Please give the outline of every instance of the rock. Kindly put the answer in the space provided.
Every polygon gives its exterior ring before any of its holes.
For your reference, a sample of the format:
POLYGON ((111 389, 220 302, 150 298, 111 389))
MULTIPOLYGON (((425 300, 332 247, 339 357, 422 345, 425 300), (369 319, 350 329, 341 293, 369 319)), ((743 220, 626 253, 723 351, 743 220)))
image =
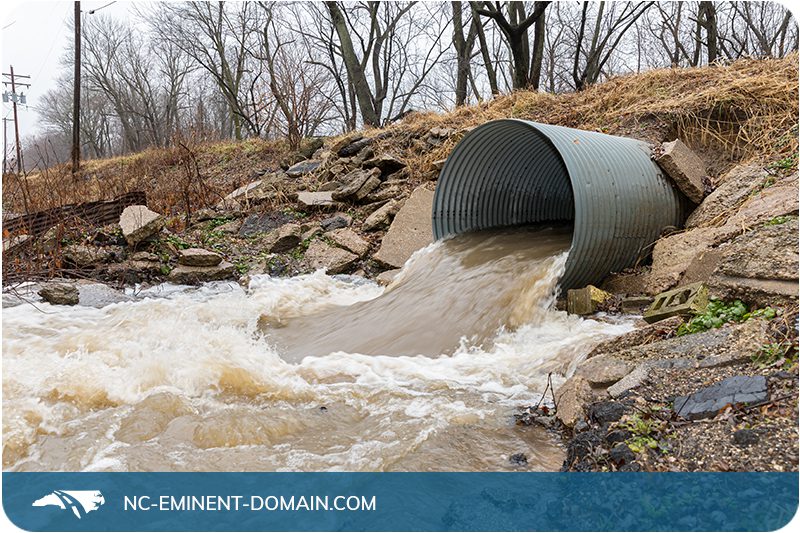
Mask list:
POLYGON ((447 161, 447 159, 442 159, 440 160, 434 161, 432 164, 433 168, 438 172, 442 170, 444 166, 447 161))
POLYGON ((363 166, 365 168, 371 168, 375 167, 381 169, 381 176, 387 176, 407 166, 406 163, 391 154, 382 154, 378 156, 364 161, 363 166))
POLYGON ((253 214, 248 216, 241 225, 238 233, 240 237, 251 237, 258 234, 271 232, 285 224, 294 220, 294 218, 280 211, 267 212, 269 213, 253 214))
POLYGON ((753 430, 749 429, 741 429, 734 432, 733 437, 734 443, 741 446, 747 446, 759 443, 759 436, 757 432, 753 430))
POLYGON ((297 178, 317 170, 321 165, 321 161, 312 159, 310 159, 294 164, 286 170, 286 175, 292 178, 297 178))
POLYGON ((708 305, 708 290, 705 284, 701 283, 683 286, 679 288, 661 293, 656 296, 652 305, 644 313, 642 318, 649 323, 654 323, 675 316, 690 316, 702 313, 708 305))
POLYGON ((363 201, 367 203, 374 203, 385 202, 389 200, 397 199, 403 195, 403 191, 400 187, 392 185, 394 186, 381 186, 375 191, 364 198, 363 201))
POLYGON ((769 221, 779 216, 792 215, 798 215, 798 182, 796 178, 792 180, 784 180, 780 183, 764 189, 748 198, 729 218, 724 227, 729 228, 730 234, 737 234, 743 231, 742 228, 753 227, 769 221))
POLYGON ((303 191, 297 193, 297 202, 306 207, 324 207, 333 205, 332 193, 331 191, 311 192, 303 191))
POLYGON ((124 209, 120 217, 119 223, 123 234, 129 246, 134 247, 141 242, 157 233, 162 229, 164 222, 164 218, 159 214, 150 210, 145 206, 139 205, 135 206, 130 206, 124 209))
POLYGON ((527 466, 528 462, 526 455, 523 453, 512 454, 509 458, 509 462, 513 465, 518 466, 527 466))
POLYGON ((359 257, 366 255, 370 248, 370 244, 349 228, 341 228, 325 233, 326 236, 339 246, 355 254, 359 257))
POLYGON ((680 140, 676 139, 672 142, 662 144, 662 153, 655 159, 658 164, 669 176, 683 193, 696 204, 700 204, 705 196, 704 180, 707 174, 705 163, 680 140))
POLYGON ((675 331, 683 322, 682 317, 675 317, 669 318, 647 326, 638 328, 630 332, 599 343, 589 354, 586 359, 588 359, 604 353, 614 353, 627 348, 642 346, 661 340, 675 333, 675 331))
POLYGON ((341 138, 333 144, 330 148, 330 152, 338 155, 338 152, 353 143, 363 138, 363 135, 356 133, 352 133, 341 138))
POLYGON ((48 253, 58 248, 63 234, 63 227, 58 226, 54 226, 47 231, 39 240, 38 245, 41 252, 48 253))
POLYGON ((233 191, 224 197, 216 206, 220 209, 237 209, 249 207, 251 205, 262 201, 269 197, 269 193, 265 188, 265 180, 258 180, 247 184, 233 191))
POLYGON ((769 175, 760 165, 754 164, 736 166, 724 176, 717 187, 692 213, 687 220, 685 225, 687 229, 722 223, 724 216, 739 207, 755 191, 766 181, 769 175))
POLYGON ((596 387, 606 387, 620 380, 632 371, 632 367, 629 364, 610 355, 604 354, 586 360, 579 365, 574 374, 584 377, 591 386, 596 387))
POLYGON ((352 217, 345 213, 338 212, 329 217, 322 220, 320 224, 323 231, 330 231, 342 228, 346 228, 352 224, 352 217))
POLYGON ((380 285, 386 286, 390 284, 396 277, 400 273, 401 269, 394 269, 385 271, 378 275, 374 280, 380 285))
POLYGON ((406 260, 416 251, 430 244, 433 236, 431 216, 434 192, 423 185, 417 188, 407 200, 397 214, 381 244, 379 251, 374 255, 374 259, 383 264, 397 268, 402 267, 406 260))
POLYGON ((237 234, 240 230, 243 224, 242 220, 233 220, 216 227, 213 231, 216 232, 228 234, 237 234))
POLYGON ((77 305, 79 302, 79 291, 76 285, 68 283, 48 283, 39 290, 38 294, 47 302, 56 305, 77 305))
POLYGON ((585 431, 578 434, 568 443, 567 450, 567 456, 562 467, 562 471, 573 469, 578 470, 585 470, 585 468, 581 468, 581 463, 593 454, 596 448, 603 446, 602 434, 598 431, 585 431))
POLYGON ((336 190, 342 187, 344 185, 338 181, 327 181, 319 186, 317 190, 320 192, 331 192, 336 190))
POLYGON ((674 402, 674 411, 680 416, 692 420, 713 417, 728 405, 745 404, 760 402, 768 399, 768 393, 766 377, 762 376, 740 376, 729 377, 714 385, 701 389, 690 395, 677 397, 674 402))
POLYGON ((338 274, 346 271, 353 267, 358 259, 358 256, 340 248, 333 247, 321 241, 314 241, 310 245, 305 255, 305 260, 311 268, 317 269, 324 268, 328 274, 338 274))
POLYGON ((387 225, 391 222, 391 218, 396 215, 403 205, 403 202, 397 201, 390 201, 390 202, 379 208, 369 215, 362 224, 362 231, 373 231, 387 225))
POLYGON ((592 390, 588 382, 582 376, 572 376, 555 392, 556 407, 556 417, 567 427, 574 427, 579 420, 585 419, 584 404, 588 402, 592 396, 592 390))
POLYGON ((617 421, 621 419, 625 411, 625 407, 620 403, 612 401, 605 401, 591 404, 588 409, 588 415, 589 419, 598 424, 602 425, 617 421))
POLYGON ((215 266, 222 262, 223 258, 217 253, 203 249, 197 248, 190 248, 179 251, 178 263, 182 265, 191 266, 215 266))
POLYGON ((74 245, 69 245, 62 248, 62 256, 65 262, 79 268, 95 267, 99 264, 111 262, 122 259, 123 251, 122 247, 102 247, 87 245, 78 244, 74 245))
POLYGON ((79 305, 89 307, 101 308, 112 304, 124 302, 134 301, 134 298, 120 291, 101 283, 82 283, 78 286, 79 292, 79 305))
POLYGON ((698 258, 718 244, 734 234, 728 230, 721 228, 710 228, 702 227, 659 239, 653 249, 653 265, 646 284, 648 294, 655 294, 670 289, 679 283, 688 267, 698 258))
POLYGON ((130 256, 130 260, 135 261, 139 261, 158 262, 160 261, 159 257, 155 254, 150 252, 144 251, 136 252, 130 256))
POLYGON ((380 170, 376 168, 369 170, 356 170, 345 176, 344 180, 346 184, 332 193, 332 199, 339 201, 357 201, 362 199, 378 187, 381 182, 379 178, 380 174, 380 170))
POLYGON ((609 455, 610 459, 615 465, 620 466, 631 463, 636 459, 635 455, 628 446, 626 443, 619 443, 610 450, 609 455))
POLYGON ((605 437, 605 441, 610 444, 614 444, 624 442, 630 438, 631 438, 632 434, 630 431, 622 429, 616 429, 609 432, 605 437))
POLYGON ((340 149, 336 152, 338 156, 343 157, 349 157, 355 155, 363 149, 368 146, 374 142, 375 138, 360 138, 362 139, 353 142, 347 145, 340 149))
POLYGON ((287 252, 295 248, 301 241, 301 237, 303 233, 303 229, 301 225, 294 223, 290 223, 282 226, 265 237, 265 241, 270 242, 268 249, 269 253, 282 253, 287 252))
POLYGON ((613 296, 609 293, 601 290, 591 285, 578 289, 569 289, 567 292, 567 312, 571 314, 582 315, 588 315, 596 312, 599 305, 613 296))
POLYGON ((234 276, 235 270, 235 266, 227 261, 223 261, 215 266, 204 267, 196 266, 178 265, 169 273, 168 277, 169 281, 178 284, 193 284, 197 283, 230 279, 234 276))
POLYGON ((639 365, 630 373, 615 383, 606 390, 612 398, 618 398, 628 391, 641 385, 649 376, 651 366, 643 363, 639 365))

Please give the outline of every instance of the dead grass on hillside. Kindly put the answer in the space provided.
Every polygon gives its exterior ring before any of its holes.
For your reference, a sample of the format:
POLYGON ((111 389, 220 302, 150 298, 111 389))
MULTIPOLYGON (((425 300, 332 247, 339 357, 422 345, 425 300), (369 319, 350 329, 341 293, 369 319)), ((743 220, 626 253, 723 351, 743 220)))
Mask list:
MULTIPOLYGON (((728 65, 689 69, 660 69, 641 74, 619 77, 577 93, 555 95, 543 93, 518 92, 448 113, 414 113, 385 129, 389 134, 378 143, 377 150, 394 152, 408 162, 412 183, 430 178, 434 162, 446 158, 461 136, 453 135, 434 148, 422 147, 415 141, 435 127, 459 131, 494 119, 511 117, 640 138, 654 143, 679 137, 706 156, 720 173, 733 163, 754 157, 793 158, 796 167, 798 111, 798 55, 778 60, 741 60, 728 65)), ((275 168, 288 151, 282 142, 251 139, 245 141, 204 144, 186 142, 171 148, 150 150, 127 156, 85 163, 82 180, 73 180, 67 166, 54 167, 21 182, 12 177, 3 181, 4 207, 13 211, 35 211, 77 202, 107 199, 135 190, 146 190, 150 207, 163 213, 176 214, 215 203, 221 196, 255 178, 254 170, 275 168)), ((376 134, 375 129, 363 133, 376 134)))

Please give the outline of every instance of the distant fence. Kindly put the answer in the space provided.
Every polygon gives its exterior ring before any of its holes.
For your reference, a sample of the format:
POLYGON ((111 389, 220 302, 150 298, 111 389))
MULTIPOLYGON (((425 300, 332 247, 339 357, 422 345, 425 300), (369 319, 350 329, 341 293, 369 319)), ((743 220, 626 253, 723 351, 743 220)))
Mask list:
POLYGON ((44 233, 52 227, 69 220, 76 220, 95 225, 103 225, 118 221, 120 215, 125 208, 132 205, 146 205, 146 194, 142 190, 128 193, 110 201, 102 201, 73 204, 3 220, 2 226, 4 235, 16 235, 27 234, 35 237, 44 233))

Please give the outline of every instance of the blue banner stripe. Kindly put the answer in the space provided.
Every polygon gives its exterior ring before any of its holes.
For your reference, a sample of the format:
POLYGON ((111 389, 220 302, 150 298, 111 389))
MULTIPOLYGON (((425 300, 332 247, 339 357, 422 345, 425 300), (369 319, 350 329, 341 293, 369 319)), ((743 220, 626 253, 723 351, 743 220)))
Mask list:
POLYGON ((9 473, 2 473, 4 510, 11 521, 24 530, 39 531, 559 531, 771 531, 790 522, 798 507, 798 473, 9 473))

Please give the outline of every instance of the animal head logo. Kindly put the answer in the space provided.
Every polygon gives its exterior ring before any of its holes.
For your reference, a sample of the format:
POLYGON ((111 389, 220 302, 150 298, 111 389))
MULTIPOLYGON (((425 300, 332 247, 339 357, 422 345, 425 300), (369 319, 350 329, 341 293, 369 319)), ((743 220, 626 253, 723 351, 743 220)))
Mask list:
POLYGON ((56 490, 31 503, 35 507, 42 507, 51 505, 65 509, 71 509, 77 518, 80 519, 90 512, 97 510, 106 502, 101 492, 96 490, 79 491, 56 490))

